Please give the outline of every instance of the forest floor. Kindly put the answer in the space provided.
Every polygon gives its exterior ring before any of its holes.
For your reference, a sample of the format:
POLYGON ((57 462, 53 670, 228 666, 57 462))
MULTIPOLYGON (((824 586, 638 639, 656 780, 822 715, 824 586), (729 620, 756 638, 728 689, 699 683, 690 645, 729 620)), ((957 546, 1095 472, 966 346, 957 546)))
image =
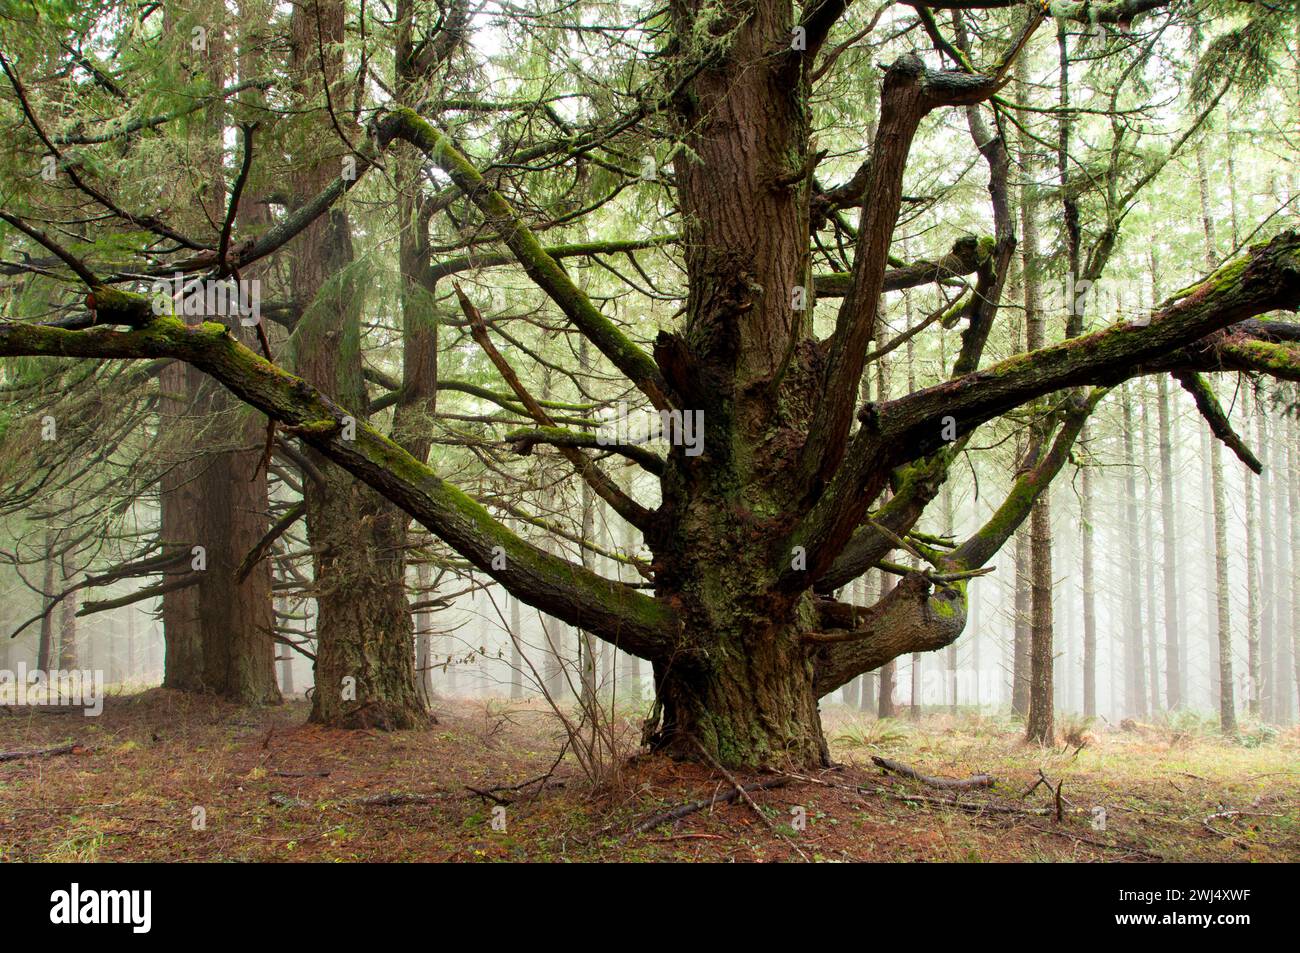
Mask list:
MULTIPOLYGON (((0 861, 590 861, 862 860, 867 861, 1300 861, 1300 730, 1252 733, 1232 744, 1193 724, 1103 727, 1052 748, 1026 745, 1017 726, 1004 719, 930 715, 916 722, 871 720, 835 704, 823 712, 836 768, 793 776, 742 776, 741 783, 781 784, 662 823, 637 834, 637 826, 682 804, 735 792, 719 771, 648 756, 626 760, 598 787, 587 782, 570 756, 552 769, 564 739, 558 723, 541 702, 443 701, 437 707, 438 724, 427 730, 391 734, 329 730, 305 724, 307 706, 301 699, 273 709, 240 709, 206 698, 154 689, 109 698, 101 717, 41 708, 0 708, 0 861), (954 793, 877 768, 872 755, 907 764, 928 775, 961 778, 988 772, 995 785, 954 793), (6 760, 3 753, 71 746, 68 752, 6 760)), ((629 745, 637 727, 629 716, 619 726, 629 745)))

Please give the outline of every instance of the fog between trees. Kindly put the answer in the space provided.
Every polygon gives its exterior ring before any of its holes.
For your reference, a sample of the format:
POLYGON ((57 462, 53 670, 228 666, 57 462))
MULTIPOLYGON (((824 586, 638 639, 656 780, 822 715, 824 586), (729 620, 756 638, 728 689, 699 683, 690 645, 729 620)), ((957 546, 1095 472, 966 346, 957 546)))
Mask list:
POLYGON ((1296 720, 1300 659, 1300 434, 1293 311, 1299 301, 1296 8, 1187 0, 1014 6, 959 0, 885 5, 758 3, 506 5, 194 3, 141 12, 111 4, 16 6, 0 27, 5 60, 0 305, 4 632, 0 670, 102 668, 115 692, 157 685, 265 705, 307 691, 313 721, 341 727, 422 728, 444 698, 586 697, 648 715, 646 742, 659 751, 736 766, 829 760, 816 708, 838 703, 893 718, 939 710, 1015 712, 1039 742, 1085 720, 1213 719, 1229 735, 1260 736, 1296 720), (214 313, 158 286, 178 274, 200 283, 257 282, 257 314, 214 313), (695 440, 606 441, 603 428, 632 412, 700 422, 695 440))

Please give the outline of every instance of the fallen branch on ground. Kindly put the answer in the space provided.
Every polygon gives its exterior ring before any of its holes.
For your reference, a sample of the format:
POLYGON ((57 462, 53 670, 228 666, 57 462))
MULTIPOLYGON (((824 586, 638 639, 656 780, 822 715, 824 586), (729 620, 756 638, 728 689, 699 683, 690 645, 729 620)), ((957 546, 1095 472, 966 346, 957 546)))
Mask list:
POLYGON ((326 777, 330 776, 331 772, 326 770, 318 771, 284 771, 278 770, 273 772, 275 777, 291 778, 326 777))
MULTIPOLYGON (((623 842, 638 834, 647 832, 667 822, 681 819, 691 814, 718 804, 728 803, 740 797, 743 789, 735 788, 726 793, 680 805, 668 811, 657 814, 636 825, 623 839, 623 842)), ((789 778, 778 777, 743 786, 744 793, 783 787, 789 784, 789 778)))
POLYGON ((70 754, 87 752, 92 749, 84 748, 75 743, 71 743, 64 745, 45 749, 19 750, 4 752, 0 752, 0 762, 4 762, 32 758, 39 758, 70 754))
POLYGON ((926 775, 909 766, 878 756, 872 756, 873 763, 885 770, 915 780, 932 787, 951 790, 963 790, 990 787, 995 783, 995 779, 987 774, 979 774, 966 779, 952 779, 926 775))
POLYGON ((985 802, 975 802, 961 801, 954 798, 940 798, 917 795, 902 795, 882 789, 872 789, 858 788, 859 792, 864 794, 875 793, 908 803, 916 803, 957 808, 974 813, 993 813, 1017 815, 1050 816, 1056 812, 1052 809, 1044 808, 1022 808, 985 802))
POLYGON ((1215 828, 1210 822, 1216 819, 1246 816, 1261 817, 1281 817, 1285 815, 1274 813, 1254 812, 1231 810, 1225 810, 1210 814, 1202 820, 1202 825, 1209 831, 1219 837, 1230 840, 1240 846, 1250 846, 1233 834, 1215 828))
POLYGON ((430 794, 396 792, 392 793, 372 795, 352 799, 346 803, 368 806, 399 806, 403 805, 432 803, 446 799, 449 795, 443 791, 430 794))
POLYGON ((768 828, 771 832, 779 837, 807 863, 809 859, 802 850, 788 837, 776 827, 774 823, 766 816, 733 775, 724 767, 713 756, 698 740, 692 737, 693 742, 698 750, 704 755, 732 786, 737 793, 768 828))

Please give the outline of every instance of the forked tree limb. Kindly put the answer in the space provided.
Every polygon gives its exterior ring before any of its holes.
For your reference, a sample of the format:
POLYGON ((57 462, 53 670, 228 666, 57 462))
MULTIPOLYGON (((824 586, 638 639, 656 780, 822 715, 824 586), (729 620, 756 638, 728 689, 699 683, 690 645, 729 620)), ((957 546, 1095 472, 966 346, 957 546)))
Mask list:
MULTIPOLYGON (((463 312, 469 322, 473 338, 531 416, 543 427, 556 428, 556 423, 543 406, 532 396, 508 362, 491 341, 486 324, 479 310, 466 295, 459 283, 455 281, 454 289, 463 312)), ((633 526, 644 531, 651 525, 652 514, 620 489, 604 472, 591 461, 583 450, 571 445, 557 444, 556 448, 598 496, 633 526)))
POLYGON ((242 584, 260 561, 267 555, 276 540, 291 528, 306 512, 306 500, 299 500, 286 510, 242 559, 235 573, 235 581, 242 584))
POLYGON ((193 572, 172 580, 148 587, 118 598, 108 600, 84 602, 75 615, 81 617, 101 612, 120 608, 163 595, 167 593, 199 584, 203 578, 202 572, 193 572))
POLYGON ((47 595, 48 603, 43 610, 21 624, 10 634, 10 638, 14 638, 32 624, 48 617, 66 597, 82 589, 103 586, 123 579, 164 572, 168 568, 190 559, 189 553, 181 552, 171 555, 158 555, 119 566, 93 576, 88 576, 80 582, 52 595, 47 595))
MULTIPOLYGON (((883 488, 891 469, 929 455, 986 422, 1046 394, 1086 385, 1110 385, 1157 370, 1171 370, 1169 356, 1223 330, 1271 311, 1300 308, 1300 233, 1284 232, 1223 265, 1216 273, 1178 294, 1143 322, 1128 322, 1036 350, 881 404, 868 404, 859 412, 860 425, 830 485, 791 533, 782 552, 801 545, 808 555, 806 570, 785 569, 775 587, 782 592, 800 592, 830 568, 883 488)), ((1293 354, 1290 363, 1300 365, 1300 355, 1293 354)))
POLYGON ((403 108, 389 112, 377 126, 377 135, 381 147, 398 138, 410 143, 447 174, 468 199, 478 207, 536 285, 547 294, 581 332, 661 410, 670 407, 666 384, 654 359, 638 346, 599 311, 587 296, 551 256, 510 204, 457 148, 448 136, 409 109, 403 108))

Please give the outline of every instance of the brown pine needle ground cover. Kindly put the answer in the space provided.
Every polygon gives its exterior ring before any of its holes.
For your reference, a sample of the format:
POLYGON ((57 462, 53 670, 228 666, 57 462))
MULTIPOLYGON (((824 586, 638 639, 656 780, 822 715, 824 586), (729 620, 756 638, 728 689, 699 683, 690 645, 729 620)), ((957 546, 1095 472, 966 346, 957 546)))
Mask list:
MULTIPOLYGON (((594 790, 568 757, 551 771, 564 737, 542 703, 442 701, 438 725, 426 731, 389 734, 329 730, 306 725, 304 702, 256 711, 159 689, 109 699, 100 719, 42 709, 0 709, 0 752, 48 752, 0 762, 0 861, 198 861, 769 860, 966 861, 1300 861, 1300 732, 1253 732, 1230 744, 1186 716, 1176 725, 1099 726, 1054 748, 1027 747, 1007 720, 932 714, 916 722, 866 720, 836 705, 824 706, 837 769, 789 776, 737 775, 747 798, 716 770, 645 756, 625 762, 619 774, 594 790), (875 766, 874 755, 930 776, 963 779, 987 772, 997 780, 991 787, 947 790, 875 766), (731 794, 732 798, 632 834, 661 813, 731 794)), ((629 712, 623 732, 633 738, 636 718, 629 712)))

